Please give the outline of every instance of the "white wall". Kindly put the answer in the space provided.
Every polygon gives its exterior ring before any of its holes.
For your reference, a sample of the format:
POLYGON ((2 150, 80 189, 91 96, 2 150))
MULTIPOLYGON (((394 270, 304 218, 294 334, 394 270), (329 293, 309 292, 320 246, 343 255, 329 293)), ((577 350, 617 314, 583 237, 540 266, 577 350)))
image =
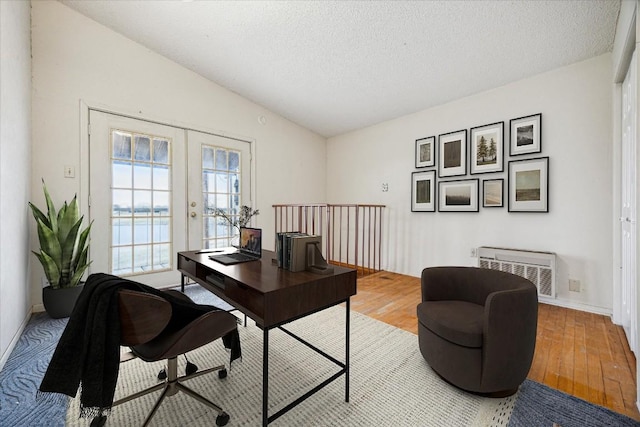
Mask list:
MULTIPOLYGON (((80 190, 82 177, 63 179, 63 166, 70 164, 81 171, 81 147, 80 100, 91 105, 103 105, 137 117, 239 136, 256 141, 259 223, 268 235, 273 233, 272 204, 289 202, 378 203, 387 204, 385 266, 387 270, 418 276, 423 267, 431 265, 476 263, 469 255, 470 248, 485 245, 554 251, 559 255, 558 299, 570 305, 592 306, 596 310, 610 311, 612 304, 611 287, 612 194, 611 121, 611 55, 606 55, 454 102, 334 138, 325 143, 324 139, 256 105, 55 2, 33 2, 33 166, 31 199, 41 204, 40 178, 45 177, 55 200, 67 199, 80 190), (419 138, 504 120, 507 128, 509 119, 539 112, 543 114, 543 156, 549 156, 551 173, 550 214, 508 213, 505 209, 481 209, 480 213, 410 213, 410 179, 414 166, 414 140, 419 138), (580 279, 584 291, 579 293, 568 292, 568 278, 580 279), (389 192, 380 192, 383 181, 389 183, 389 192), (265 127, 257 122, 262 114, 268 119, 265 127)), ((31 279, 33 303, 40 302, 40 266, 35 265, 31 279)), ((506 173, 478 176, 482 178, 506 177, 506 173)), ((32 236, 31 248, 38 247, 32 236)))
MULTIPOLYGON (((394 120, 329 139, 327 147, 328 168, 327 199, 334 203, 381 203, 387 205, 384 242, 383 269, 419 277, 423 267, 441 265, 475 265, 477 260, 469 256, 471 248, 484 245, 556 252, 558 256, 557 289, 558 301, 563 305, 610 313, 612 305, 612 156, 612 66, 610 53, 605 55, 394 120), (411 213, 411 172, 415 171, 414 163, 415 139, 505 120, 506 141, 510 119, 542 112, 542 156, 550 156, 550 213, 510 213, 504 208, 480 209, 480 213, 411 213), (581 280, 582 293, 568 292, 568 278, 581 280), (382 183, 389 183, 389 192, 381 192, 382 183)), ((508 155, 502 173, 468 176, 481 179, 506 178, 508 155)))
POLYGON ((0 2, 0 210, 0 369, 4 365, 30 314, 31 306, 27 284, 29 252, 28 241, 28 226, 29 214, 27 205, 30 186, 31 97, 30 14, 30 2, 0 2))
MULTIPOLYGON (((265 236, 275 236, 272 203, 319 202, 325 201, 325 139, 217 85, 56 2, 33 1, 33 149, 32 199, 42 204, 40 178, 44 177, 55 201, 68 200, 81 189, 81 182, 87 178, 76 172, 83 170, 80 145, 87 130, 81 127, 81 101, 89 105, 106 106, 110 109, 144 119, 158 120, 170 124, 242 137, 255 142, 257 162, 257 208, 261 211, 256 224, 264 229, 265 236), (75 166, 76 179, 63 178, 64 165, 75 166), (257 122, 260 115, 266 118, 265 126, 257 122)), ((33 259, 32 298, 35 305, 41 300, 40 289, 41 268, 33 259)), ((273 239, 265 238, 264 247, 273 249, 273 239)), ((32 249, 37 247, 37 242, 31 238, 32 249)), ((86 195, 79 194, 80 198, 86 203, 86 195)))

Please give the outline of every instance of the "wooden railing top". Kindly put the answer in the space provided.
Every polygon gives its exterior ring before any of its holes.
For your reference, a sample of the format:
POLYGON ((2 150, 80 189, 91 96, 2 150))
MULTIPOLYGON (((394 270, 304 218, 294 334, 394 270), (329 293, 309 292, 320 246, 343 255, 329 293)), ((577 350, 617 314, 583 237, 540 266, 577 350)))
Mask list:
POLYGON ((386 207, 386 205, 378 204, 339 204, 317 203, 300 203, 296 204, 275 204, 271 206, 274 207, 330 207, 386 207))

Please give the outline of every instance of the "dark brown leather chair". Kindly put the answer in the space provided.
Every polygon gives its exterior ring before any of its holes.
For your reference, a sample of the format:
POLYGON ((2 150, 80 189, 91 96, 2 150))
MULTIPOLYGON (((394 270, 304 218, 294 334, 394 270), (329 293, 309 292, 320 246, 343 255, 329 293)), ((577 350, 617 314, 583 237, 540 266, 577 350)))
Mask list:
MULTIPOLYGON (((148 362, 152 362, 167 359, 166 377, 164 381, 113 403, 113 407, 155 391, 163 389, 162 393, 144 422, 145 426, 149 424, 165 397, 174 395, 181 391, 217 411, 216 425, 225 426, 229 420, 229 416, 217 405, 181 383, 195 377, 219 370, 219 378, 225 378, 227 373, 224 365, 198 371, 195 365, 188 364, 186 375, 178 377, 177 370, 177 357, 220 338, 237 328, 237 317, 227 312, 219 310, 206 312, 185 326, 173 327, 169 324, 172 318, 172 305, 166 300, 159 296, 137 291, 123 289, 119 291, 118 297, 121 327, 121 345, 130 347, 131 353, 121 359, 123 361, 137 357, 148 362)), ((105 424, 107 416, 101 415, 92 421, 91 426, 100 426, 105 424)), ((192 302, 188 297, 177 291, 166 291, 185 301, 192 302)))
POLYGON ((435 267, 423 269, 421 279, 422 301, 417 307, 419 345, 421 353, 432 369, 448 382, 459 388, 470 392, 497 397, 507 396, 515 393, 528 374, 534 355, 537 325, 537 289, 529 280, 510 273, 472 267, 435 267))

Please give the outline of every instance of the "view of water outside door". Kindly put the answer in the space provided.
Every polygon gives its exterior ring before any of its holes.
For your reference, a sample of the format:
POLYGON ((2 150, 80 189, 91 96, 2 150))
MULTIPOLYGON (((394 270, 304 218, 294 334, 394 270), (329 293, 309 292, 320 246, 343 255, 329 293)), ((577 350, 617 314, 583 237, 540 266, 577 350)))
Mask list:
POLYGON ((220 210, 233 222, 238 223, 241 205, 251 205, 250 165, 251 160, 250 143, 243 141, 188 130, 188 163, 200 173, 190 173, 188 178, 189 198, 189 247, 203 249, 228 247, 237 244, 238 228, 231 225, 224 217, 215 215, 216 209, 220 210))
POLYGON ((90 219, 94 221, 91 238, 90 253, 92 261, 91 272, 107 272, 158 287, 180 283, 180 276, 176 269, 176 253, 185 250, 229 246, 233 241, 234 229, 213 214, 218 207, 231 216, 237 216, 244 197, 250 194, 249 179, 244 187, 243 172, 247 174, 250 168, 250 144, 225 138, 91 110, 90 115, 89 164, 90 219))

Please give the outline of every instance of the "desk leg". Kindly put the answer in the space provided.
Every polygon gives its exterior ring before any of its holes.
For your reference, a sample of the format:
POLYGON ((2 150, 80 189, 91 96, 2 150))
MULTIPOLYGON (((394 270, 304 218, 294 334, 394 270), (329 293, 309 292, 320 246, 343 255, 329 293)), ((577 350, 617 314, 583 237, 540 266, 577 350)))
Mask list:
POLYGON ((183 274, 181 274, 181 291, 183 294, 185 290, 186 276, 183 274))
POLYGON ((345 326, 346 324, 345 337, 345 347, 346 351, 345 358, 345 402, 349 402, 349 393, 350 353, 350 298, 347 298, 346 303, 346 319, 345 326))
POLYGON ((263 385, 262 408, 262 425, 266 427, 268 424, 268 380, 269 382, 268 373, 268 361, 269 339, 269 331, 266 327, 263 331, 263 385))

